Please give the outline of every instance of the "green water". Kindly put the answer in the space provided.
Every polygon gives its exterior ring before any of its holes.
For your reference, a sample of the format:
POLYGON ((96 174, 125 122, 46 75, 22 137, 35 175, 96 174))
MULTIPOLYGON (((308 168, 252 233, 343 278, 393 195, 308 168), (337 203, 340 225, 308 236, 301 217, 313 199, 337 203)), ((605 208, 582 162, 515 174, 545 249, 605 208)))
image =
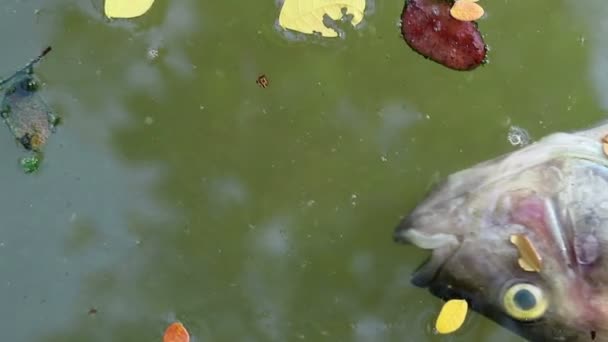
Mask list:
POLYGON ((602 119, 604 57, 598 28, 605 12, 601 1, 487 1, 482 4, 489 15, 479 24, 491 49, 489 65, 467 74, 447 70, 414 54, 400 38, 398 23, 403 0, 376 1, 361 30, 347 29, 345 39, 288 39, 275 28, 278 9, 274 1, 157 0, 150 12, 138 20, 107 22, 102 18, 102 1, 34 0, 4 0, 0 5, 0 74, 8 75, 50 44, 54 50, 36 70, 45 83, 43 95, 65 122, 47 145, 44 163, 36 175, 24 175, 17 162, 24 152, 4 128, 0 130, 0 323, 3 341, 159 341, 166 326, 175 319, 184 322, 195 341, 521 341, 518 337, 476 314, 471 314, 461 332, 445 337, 433 335, 432 326, 442 302, 409 284, 409 275, 427 255, 421 250, 392 243, 393 226, 421 199, 431 183, 456 170, 514 149, 506 139, 510 124, 525 128, 534 139, 554 131, 584 128, 602 119), (271 85, 264 90, 254 82, 260 73, 267 76, 271 85))

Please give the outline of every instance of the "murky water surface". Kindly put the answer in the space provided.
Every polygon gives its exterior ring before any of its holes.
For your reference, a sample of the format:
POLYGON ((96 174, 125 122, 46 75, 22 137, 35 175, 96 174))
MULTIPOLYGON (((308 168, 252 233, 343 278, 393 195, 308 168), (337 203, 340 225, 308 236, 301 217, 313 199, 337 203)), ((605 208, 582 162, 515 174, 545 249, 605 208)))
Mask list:
POLYGON ((601 21, 608 11, 603 1, 489 1, 483 4, 488 16, 479 24, 491 49, 489 65, 467 74, 447 70, 413 53, 400 38, 398 23, 403 0, 378 1, 360 30, 347 29, 344 40, 289 39, 275 29, 278 10, 274 1, 157 1, 150 13, 138 20, 108 22, 102 18, 102 1, 34 0, 4 0, 0 5, 0 74, 8 75, 50 44, 55 49, 36 70, 45 84, 43 95, 65 122, 47 143, 45 162, 37 175, 24 175, 17 162, 24 153, 4 126, 0 131, 0 326, 4 341, 159 341, 168 322, 181 319, 197 341, 521 341, 518 337, 480 316, 472 314, 461 331, 449 337, 434 336, 431 327, 442 302, 409 284, 409 275, 427 255, 416 248, 393 244, 390 236, 398 220, 419 201, 433 182, 460 168, 517 148, 508 139, 512 127, 522 128, 533 140, 553 131, 580 129, 599 121, 607 104, 608 54, 601 21), (261 73, 267 75, 270 86, 264 90, 254 82, 261 73))

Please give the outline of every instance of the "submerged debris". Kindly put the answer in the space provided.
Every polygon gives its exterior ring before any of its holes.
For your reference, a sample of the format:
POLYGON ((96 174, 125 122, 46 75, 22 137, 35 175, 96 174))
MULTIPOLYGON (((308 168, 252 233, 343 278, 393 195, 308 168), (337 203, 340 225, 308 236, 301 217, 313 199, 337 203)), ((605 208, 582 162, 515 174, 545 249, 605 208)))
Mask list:
POLYGON ((38 170, 41 162, 42 160, 42 155, 39 153, 33 153, 35 154, 25 157, 23 157, 20 161, 20 163, 25 173, 32 173, 38 170))
POLYGON ((31 61, 24 67, 0 82, 1 99, 0 104, 0 115, 18 142, 27 150, 35 152, 37 154, 22 159, 21 163, 25 171, 29 173, 38 168, 41 160, 41 151, 53 131, 60 122, 60 118, 54 114, 50 108, 38 93, 39 83, 33 72, 34 65, 42 59, 47 53, 51 51, 51 47, 47 47, 38 57, 31 61))
POLYGON ((407 0, 402 16, 402 33, 405 40, 411 48, 425 57, 449 68, 462 71, 471 70, 484 63, 487 50, 486 46, 475 22, 457 20, 450 15, 451 3, 446 0, 407 0))

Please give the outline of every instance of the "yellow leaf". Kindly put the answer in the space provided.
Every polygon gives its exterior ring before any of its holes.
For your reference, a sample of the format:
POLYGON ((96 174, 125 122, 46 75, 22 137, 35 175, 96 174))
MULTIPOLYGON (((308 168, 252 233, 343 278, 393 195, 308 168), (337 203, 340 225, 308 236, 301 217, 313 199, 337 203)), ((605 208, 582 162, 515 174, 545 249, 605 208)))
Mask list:
POLYGON ((325 26, 323 22, 323 17, 327 14, 332 20, 340 20, 343 16, 342 9, 346 8, 347 14, 353 16, 351 23, 354 27, 363 20, 366 4, 366 0, 284 0, 279 17, 279 25, 284 28, 308 34, 318 32, 325 37, 337 37, 338 33, 334 30, 325 26))
POLYGON ((519 257, 518 262, 519 266, 524 270, 528 272, 534 272, 536 271, 534 267, 528 264, 524 259, 520 258, 519 257))
POLYGON ((462 21, 473 21, 477 20, 483 16, 484 12, 483 8, 474 1, 468 0, 457 0, 451 8, 450 11, 451 16, 456 19, 462 21))
POLYGON ((453 332, 457 330, 461 327, 465 320, 468 308, 468 304, 465 300, 457 299, 453 299, 446 302, 443 306, 440 312, 435 325, 437 332, 441 334, 448 334, 453 332))
POLYGON ((105 0, 104 11, 107 17, 112 18, 132 18, 140 16, 146 13, 150 9, 154 2, 154 0, 105 0))
POLYGON ((533 272, 539 272, 541 268, 542 264, 542 259, 536 250, 534 246, 527 236, 522 234, 515 234, 510 236, 510 240, 518 249, 520 255, 520 259, 518 261, 520 267, 526 271, 533 272))

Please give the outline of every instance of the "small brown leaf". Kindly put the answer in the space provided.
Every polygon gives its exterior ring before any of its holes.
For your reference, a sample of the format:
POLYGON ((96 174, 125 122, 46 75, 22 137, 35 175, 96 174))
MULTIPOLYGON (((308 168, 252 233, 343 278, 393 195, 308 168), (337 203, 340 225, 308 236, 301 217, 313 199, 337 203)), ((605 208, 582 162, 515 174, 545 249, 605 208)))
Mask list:
POLYGON ((471 0, 457 0, 451 8, 450 11, 451 16, 456 19, 462 21, 474 21, 479 19, 484 15, 484 11, 482 7, 471 0))
POLYGON ((267 88, 269 85, 269 81, 266 75, 265 74, 261 74, 256 80, 256 83, 262 88, 267 88))
POLYGON ((163 342, 190 342, 190 337, 188 332, 182 323, 178 322, 174 322, 166 328, 163 338, 163 342))
POLYGON ((605 155, 608 156, 608 135, 607 135, 602 138, 602 148, 605 155))
POLYGON ((515 234, 510 236, 510 240, 518 249, 520 256, 518 262, 520 266, 526 271, 531 272, 540 272, 542 264, 542 259, 536 250, 534 246, 527 236, 522 234, 515 234))

